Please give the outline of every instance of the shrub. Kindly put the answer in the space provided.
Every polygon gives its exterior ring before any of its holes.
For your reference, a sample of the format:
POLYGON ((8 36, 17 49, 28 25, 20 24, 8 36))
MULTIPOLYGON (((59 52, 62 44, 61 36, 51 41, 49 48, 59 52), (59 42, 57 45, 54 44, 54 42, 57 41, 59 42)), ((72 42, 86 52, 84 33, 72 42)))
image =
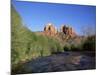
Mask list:
POLYGON ((80 49, 81 51, 80 46, 71 45, 71 50, 74 51, 80 51, 80 49))
POLYGON ((96 42, 95 37, 96 36, 89 36, 85 42, 83 44, 83 49, 87 51, 95 51, 96 45, 95 40, 96 42))
POLYGON ((64 47, 64 51, 70 51, 70 48, 69 47, 65 45, 64 47))

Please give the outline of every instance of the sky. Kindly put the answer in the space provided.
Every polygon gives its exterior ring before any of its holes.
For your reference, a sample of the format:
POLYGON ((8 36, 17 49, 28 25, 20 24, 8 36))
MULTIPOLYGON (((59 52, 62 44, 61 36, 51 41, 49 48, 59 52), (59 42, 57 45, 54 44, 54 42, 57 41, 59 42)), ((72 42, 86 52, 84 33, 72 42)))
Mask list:
POLYGON ((94 28, 95 31, 96 25, 96 6, 80 5, 66 4, 50 3, 38 2, 34 2, 20 1, 12 0, 12 3, 16 10, 20 15, 22 19, 22 20, 26 27, 27 27, 32 31, 43 31, 44 27, 45 25, 46 27, 46 24, 50 23, 54 24, 54 27, 55 25, 57 29, 60 30, 60 27, 64 24, 71 26, 76 32, 78 34, 82 34, 82 30, 86 27, 90 27, 94 28))

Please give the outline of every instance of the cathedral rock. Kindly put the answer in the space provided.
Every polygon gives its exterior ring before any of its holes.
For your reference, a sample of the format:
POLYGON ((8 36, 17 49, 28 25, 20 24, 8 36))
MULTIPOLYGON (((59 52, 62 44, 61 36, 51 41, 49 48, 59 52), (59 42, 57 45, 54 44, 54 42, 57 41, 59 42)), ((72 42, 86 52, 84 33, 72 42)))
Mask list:
POLYGON ((64 35, 66 39, 68 36, 68 38, 72 38, 76 36, 76 34, 72 27, 66 26, 67 25, 62 25, 59 32, 58 31, 55 26, 51 23, 48 23, 44 28, 44 34, 48 36, 57 36, 58 37, 63 35, 60 35, 60 33, 64 34, 63 37, 64 35))

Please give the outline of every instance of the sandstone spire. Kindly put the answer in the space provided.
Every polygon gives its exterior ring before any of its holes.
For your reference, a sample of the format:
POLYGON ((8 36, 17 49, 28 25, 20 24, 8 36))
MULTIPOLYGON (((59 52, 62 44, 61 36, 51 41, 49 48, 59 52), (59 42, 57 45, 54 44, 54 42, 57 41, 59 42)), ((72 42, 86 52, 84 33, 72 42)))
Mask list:
POLYGON ((44 33, 47 35, 54 36, 57 32, 57 30, 56 29, 52 23, 50 23, 46 24, 46 26, 44 28, 44 33))
POLYGON ((76 36, 76 34, 72 27, 64 25, 62 25, 61 28, 61 30, 59 30, 67 36, 74 37, 76 36))

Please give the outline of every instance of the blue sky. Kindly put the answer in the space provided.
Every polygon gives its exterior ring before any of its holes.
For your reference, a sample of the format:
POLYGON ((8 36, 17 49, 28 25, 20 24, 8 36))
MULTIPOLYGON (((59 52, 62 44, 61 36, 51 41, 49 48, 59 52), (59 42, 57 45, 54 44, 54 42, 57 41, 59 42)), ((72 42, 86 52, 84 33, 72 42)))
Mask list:
POLYGON ((60 29, 61 25, 64 24, 71 26, 77 33, 78 34, 82 34, 82 28, 89 26, 95 27, 94 28, 95 30, 96 22, 96 7, 94 6, 79 5, 65 4, 48 3, 33 2, 29 2, 17 1, 13 0, 12 3, 15 8, 20 15, 23 21, 23 22, 26 26, 27 27, 31 30, 34 31, 43 31, 44 26, 48 23, 52 23, 58 28, 56 29, 60 29))

